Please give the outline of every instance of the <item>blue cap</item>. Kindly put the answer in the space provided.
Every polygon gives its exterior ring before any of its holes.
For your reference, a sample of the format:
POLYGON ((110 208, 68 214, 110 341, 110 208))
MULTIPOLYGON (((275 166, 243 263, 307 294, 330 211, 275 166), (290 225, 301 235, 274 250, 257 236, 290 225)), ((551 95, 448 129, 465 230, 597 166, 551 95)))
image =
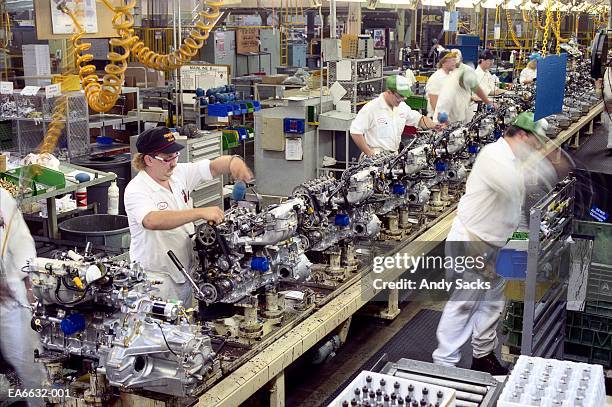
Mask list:
POLYGON ((251 263, 251 269, 257 271, 265 272, 269 270, 270 266, 268 258, 256 256, 252 258, 251 263))
POLYGON ((406 192, 406 187, 402 184, 394 184, 393 187, 392 192, 393 190, 393 194, 398 195, 404 195, 406 192))
POLYGON ((65 335, 69 336, 84 330, 85 328, 85 318, 80 313, 76 313, 68 316, 63 319, 60 323, 60 327, 62 331, 65 335))
POLYGON ((348 214, 337 214, 335 217, 335 225, 338 226, 348 226, 350 223, 350 218, 348 214))

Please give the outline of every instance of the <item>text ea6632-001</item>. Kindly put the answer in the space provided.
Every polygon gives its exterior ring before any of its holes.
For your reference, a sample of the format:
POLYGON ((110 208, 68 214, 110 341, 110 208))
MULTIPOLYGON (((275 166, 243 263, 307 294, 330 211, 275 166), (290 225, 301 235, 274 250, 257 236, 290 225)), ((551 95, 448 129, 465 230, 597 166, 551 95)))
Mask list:
POLYGON ((9 398, 14 398, 18 397, 25 398, 62 398, 71 397, 70 393, 70 389, 44 388, 38 389, 9 389, 8 394, 9 398))

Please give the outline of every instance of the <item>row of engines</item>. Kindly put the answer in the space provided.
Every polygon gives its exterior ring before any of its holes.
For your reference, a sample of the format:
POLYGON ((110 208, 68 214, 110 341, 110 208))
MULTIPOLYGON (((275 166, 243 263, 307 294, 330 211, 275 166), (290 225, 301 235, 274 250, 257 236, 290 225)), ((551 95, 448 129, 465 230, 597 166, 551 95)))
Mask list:
POLYGON ((495 112, 479 112, 468 125, 452 125, 440 133, 426 132, 419 135, 398 153, 385 152, 364 159, 345 170, 339 177, 323 176, 300 184, 282 204, 268 206, 258 213, 243 207, 235 207, 226 212, 224 221, 221 225, 200 224, 196 231, 195 249, 200 260, 200 272, 194 277, 196 298, 207 304, 237 302, 254 290, 275 284, 282 279, 297 282, 311 279, 311 256, 356 242, 376 239, 381 231, 381 221, 383 217, 400 209, 417 210, 427 205, 433 198, 432 192, 442 185, 461 186, 467 177, 468 170, 482 145, 495 141, 502 134, 502 130, 532 98, 532 92, 526 89, 506 98, 501 109, 495 112))

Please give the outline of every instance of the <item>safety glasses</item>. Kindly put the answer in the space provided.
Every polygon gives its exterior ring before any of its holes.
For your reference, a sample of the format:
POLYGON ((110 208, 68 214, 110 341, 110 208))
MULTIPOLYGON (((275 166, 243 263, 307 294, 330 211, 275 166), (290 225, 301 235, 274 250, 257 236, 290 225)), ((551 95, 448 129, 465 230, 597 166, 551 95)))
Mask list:
POLYGON ((152 156, 152 158, 163 162, 167 164, 173 162, 177 161, 180 155, 180 154, 178 151, 175 155, 169 158, 164 158, 157 156, 152 156))

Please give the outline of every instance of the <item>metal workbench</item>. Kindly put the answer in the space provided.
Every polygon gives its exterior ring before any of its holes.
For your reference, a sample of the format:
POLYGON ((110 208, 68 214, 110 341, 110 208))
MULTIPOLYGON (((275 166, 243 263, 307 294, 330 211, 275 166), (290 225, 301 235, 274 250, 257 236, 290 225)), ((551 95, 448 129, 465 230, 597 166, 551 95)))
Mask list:
MULTIPOLYGON (((116 179, 115 173, 109 173, 87 168, 64 162, 61 162, 59 170, 65 175, 77 171, 93 174, 93 179, 83 183, 79 183, 66 177, 66 185, 64 188, 52 190, 39 195, 24 198, 20 202, 22 208, 27 205, 37 202, 41 200, 46 200, 47 212, 48 215, 46 221, 48 238, 59 239, 58 217, 55 199, 59 196, 73 192, 80 188, 87 188, 112 181, 116 179)), ((94 205, 94 212, 97 210, 94 205)))

